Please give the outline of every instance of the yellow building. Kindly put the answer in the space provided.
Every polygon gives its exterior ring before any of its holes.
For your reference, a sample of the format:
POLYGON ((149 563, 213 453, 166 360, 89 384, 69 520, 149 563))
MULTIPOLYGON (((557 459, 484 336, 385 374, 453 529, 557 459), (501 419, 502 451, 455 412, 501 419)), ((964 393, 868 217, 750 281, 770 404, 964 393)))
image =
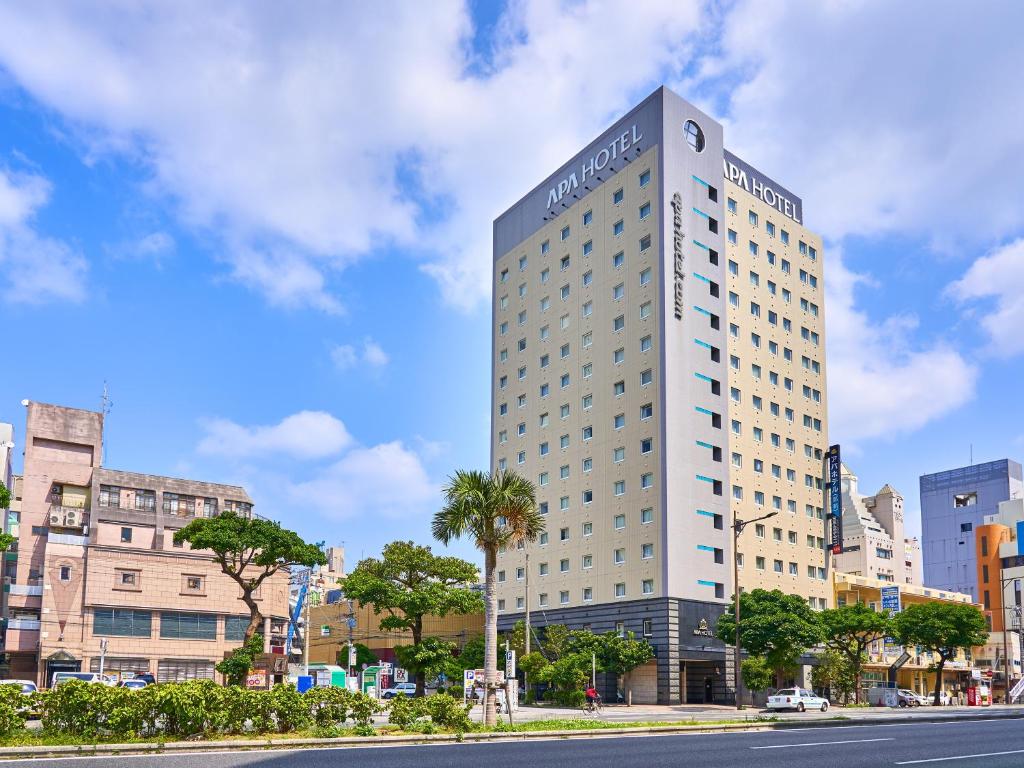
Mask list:
MULTIPOLYGON (((336 663, 340 652, 347 647, 349 639, 349 603, 344 600, 335 603, 316 606, 310 608, 310 663, 336 663)), ((385 631, 380 629, 380 622, 387 614, 376 615, 370 606, 361 607, 355 602, 352 607, 352 616, 355 620, 355 626, 352 631, 352 642, 366 645, 380 660, 394 661, 394 646, 412 644, 411 633, 401 631, 385 631)), ((441 638, 456 643, 460 650, 466 642, 484 632, 484 617, 482 613, 465 615, 424 616, 423 636, 441 638)))
MULTIPOLYGON (((877 611, 882 611, 882 588, 898 588, 901 609, 911 605, 929 602, 961 603, 972 604, 971 596, 967 594, 905 584, 895 584, 881 580, 833 571, 834 605, 840 606, 863 603, 877 611)), ((897 670, 897 687, 909 689, 921 694, 929 694, 934 691, 935 673, 928 670, 934 661, 932 652, 907 647, 910 659, 897 670)), ((889 670, 903 654, 904 648, 896 644, 879 641, 869 648, 868 661, 864 669, 862 685, 866 688, 888 681, 889 670)), ((943 673, 943 690, 952 695, 971 684, 971 658, 961 651, 956 658, 946 663, 943 673)))

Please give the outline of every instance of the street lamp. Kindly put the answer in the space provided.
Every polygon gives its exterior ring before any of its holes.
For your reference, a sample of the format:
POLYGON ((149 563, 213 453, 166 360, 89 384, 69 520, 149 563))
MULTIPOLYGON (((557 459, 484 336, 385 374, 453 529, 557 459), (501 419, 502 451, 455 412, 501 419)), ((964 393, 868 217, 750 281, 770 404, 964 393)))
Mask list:
POLYGON ((732 526, 733 533, 734 617, 734 674, 735 704, 737 711, 743 707, 740 701, 739 690, 741 676, 740 665, 740 609, 738 575, 738 538, 747 525, 773 517, 779 513, 774 511, 765 515, 745 521, 735 517, 732 526))

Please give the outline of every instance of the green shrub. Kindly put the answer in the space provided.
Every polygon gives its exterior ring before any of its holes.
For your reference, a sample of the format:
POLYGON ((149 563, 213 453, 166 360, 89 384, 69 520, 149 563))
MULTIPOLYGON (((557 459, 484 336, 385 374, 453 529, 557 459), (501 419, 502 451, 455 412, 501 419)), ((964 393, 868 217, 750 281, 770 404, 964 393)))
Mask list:
POLYGON ((254 713, 259 709, 257 702, 263 692, 232 685, 224 687, 220 694, 220 708, 218 713, 217 724, 219 730, 233 734, 240 734, 254 727, 251 721, 254 713))
POLYGON ((353 694, 346 689, 338 687, 313 687, 304 694, 311 716, 318 727, 331 727, 345 722, 353 694))
POLYGON ((349 703, 349 711, 353 720, 357 726, 371 726, 373 715, 383 710, 382 706, 377 700, 361 692, 352 694, 349 703))
POLYGON ((276 685, 267 692, 278 732, 289 732, 306 727, 311 720, 308 703, 292 684, 276 685))
POLYGON ((584 692, 580 690, 567 690, 548 689, 545 693, 545 698, 559 706, 570 707, 581 707, 585 698, 584 692))
POLYGON ((427 712, 430 716, 433 723, 438 726, 448 728, 460 733, 471 729, 472 725, 468 715, 470 705, 464 705, 461 699, 457 699, 447 694, 436 694, 425 699, 427 712))
POLYGON ((388 705, 389 715, 388 722, 405 730, 418 719, 426 714, 423 698, 407 698, 404 694, 400 693, 391 700, 388 705))
POLYGON ((100 684, 91 684, 76 680, 68 680, 47 692, 42 704, 42 724, 44 729, 48 731, 82 737, 92 738, 99 734, 101 719, 105 713, 96 706, 103 692, 98 692, 100 688, 108 688, 100 684))
POLYGON ((21 686, 17 684, 0 684, 0 735, 7 735, 14 731, 23 728, 27 713, 24 709, 30 700, 21 693, 21 686))
MULTIPOLYGON (((453 685, 447 689, 447 693, 451 696, 458 699, 462 699, 464 696, 464 687, 457 685, 453 685)), ((445 691, 438 690, 437 693, 441 693, 445 691)))

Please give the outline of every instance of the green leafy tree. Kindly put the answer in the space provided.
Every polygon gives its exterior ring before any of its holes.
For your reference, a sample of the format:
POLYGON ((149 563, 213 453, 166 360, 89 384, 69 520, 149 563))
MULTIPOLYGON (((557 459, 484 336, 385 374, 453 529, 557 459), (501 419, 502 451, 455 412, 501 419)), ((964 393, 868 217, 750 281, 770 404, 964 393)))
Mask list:
POLYGON ((228 685, 243 685, 256 657, 263 652, 264 644, 263 637, 260 633, 256 633, 244 641, 243 645, 235 649, 226 657, 216 665, 217 671, 224 675, 228 685))
POLYGON ((456 644, 437 637, 426 637, 420 643, 404 646, 396 646, 394 650, 398 661, 403 668, 414 670, 417 674, 417 696, 424 693, 426 680, 435 678, 441 673, 458 680, 460 676, 453 675, 455 659, 456 644))
MULTIPOLYGON (((808 649, 820 641, 822 630, 816 614, 801 596, 784 593, 780 590, 755 589, 740 594, 740 646, 752 656, 762 656, 776 674, 777 680, 795 667, 800 656, 808 649)), ((735 636, 734 604, 730 604, 727 610, 719 619, 716 629, 716 636, 725 643, 733 644, 735 636)))
POLYGON ((632 631, 623 637, 614 632, 609 632, 599 637, 600 644, 597 653, 597 665, 603 671, 624 678, 636 668, 645 664, 654 658, 654 648, 644 639, 636 639, 632 631))
MULTIPOLYGON (((361 606, 371 606, 377 615, 386 614, 380 622, 380 629, 386 631, 408 631, 411 635, 413 643, 399 658, 403 665, 416 674, 417 695, 423 695, 427 669, 437 669, 442 665, 437 657, 440 647, 436 641, 428 647, 418 648, 424 643, 423 620, 426 615, 441 616, 472 613, 482 610, 483 604, 479 594, 470 588, 478 581, 478 570, 475 565, 459 558, 434 555, 429 548, 406 541, 395 541, 385 546, 380 559, 366 558, 341 582, 346 598, 357 601, 361 606)), ((454 644, 446 644, 447 654, 451 659, 454 644)))
POLYGON ((762 656, 751 656, 741 662, 741 674, 744 685, 747 689, 753 692, 765 691, 771 686, 775 678, 775 672, 762 656))
MULTIPOLYGON (((356 671, 360 670, 366 666, 376 665, 379 660, 377 656, 363 643, 353 643, 356 651, 356 663, 355 667, 356 671)), ((345 646, 337 652, 336 661, 338 665, 347 668, 348 666, 348 648, 345 646)))
POLYGON ((868 648, 871 644, 893 634, 894 626, 889 614, 875 611, 863 603, 856 603, 822 611, 817 615, 822 626, 824 645, 829 649, 838 653, 844 657, 854 678, 853 692, 855 702, 859 702, 862 672, 868 648))
POLYGON ((832 693, 833 697, 839 696, 845 701, 849 701, 850 696, 859 686, 859 679, 849 656, 833 649, 827 649, 817 656, 817 664, 812 666, 811 675, 812 684, 816 689, 829 688, 832 693))
MULTIPOLYGON (((457 665, 459 670, 470 669, 483 669, 484 659, 484 635, 475 635, 465 642, 457 659, 457 665)), ((461 680, 461 671, 455 681, 461 680)))
POLYGON ((513 471, 489 473, 459 470, 450 478, 444 489, 445 505, 435 514, 432 524, 434 538, 446 545, 458 538, 469 537, 484 554, 485 604, 485 678, 484 721, 487 726, 496 725, 495 685, 497 662, 497 600, 495 592, 497 554, 500 547, 515 547, 521 543, 533 542, 544 529, 544 520, 537 510, 533 484, 513 471))
POLYGON ((304 542, 297 534, 270 520, 239 515, 232 511, 226 511, 215 517, 195 519, 174 534, 174 543, 188 542, 193 550, 210 550, 223 573, 238 584, 242 592, 241 599, 250 611, 250 621, 243 636, 246 641, 262 630, 263 617, 254 594, 265 581, 283 569, 299 566, 309 567, 326 564, 326 557, 318 546, 304 542))
POLYGON ((908 606, 894 617, 896 636, 903 645, 918 645, 930 651, 939 659, 935 664, 936 678, 933 703, 939 706, 943 671, 947 662, 955 657, 961 649, 966 651, 976 646, 983 646, 988 640, 988 632, 984 614, 971 604, 955 604, 933 601, 908 606))

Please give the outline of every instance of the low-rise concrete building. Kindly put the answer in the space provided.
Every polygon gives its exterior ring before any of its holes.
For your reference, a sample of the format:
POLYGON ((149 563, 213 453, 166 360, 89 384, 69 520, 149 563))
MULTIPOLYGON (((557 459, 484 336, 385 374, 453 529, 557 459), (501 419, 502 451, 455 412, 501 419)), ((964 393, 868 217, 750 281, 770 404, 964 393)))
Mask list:
POLYGON ((923 585, 920 545, 918 539, 905 537, 903 496, 887 483, 874 496, 865 496, 859 492, 858 479, 844 464, 842 468, 842 499, 843 553, 834 557, 834 566, 837 571, 901 585, 923 585))
MULTIPOLYGON (((251 515, 253 502, 242 487, 112 470, 101 466, 104 415, 100 413, 32 402, 27 405, 24 474, 17 522, 18 543, 9 578, 5 641, 6 675, 48 685, 56 671, 99 671, 102 639, 107 640, 103 667, 108 673, 151 672, 160 681, 215 677, 215 663, 239 644, 249 619, 237 585, 223 573, 210 554, 173 543, 173 534, 197 516, 212 516, 228 509, 251 515)), ((282 573, 261 586, 266 651, 283 650, 287 618, 287 575, 282 573)))
MULTIPOLYGON (((891 640, 875 642, 869 649, 862 679, 862 687, 868 688, 889 682, 893 666, 898 665, 905 650, 910 657, 894 671, 897 687, 909 689, 921 694, 930 694, 934 689, 936 672, 930 668, 935 660, 930 652, 902 646, 891 640)), ((883 590, 895 590, 899 611, 914 604, 938 601, 948 603, 969 604, 973 603, 971 595, 908 584, 893 584, 888 581, 835 571, 833 577, 836 607, 863 602, 876 611, 883 611, 883 590)), ((972 660, 976 654, 972 649, 972 653, 961 652, 944 666, 942 690, 951 695, 964 690, 972 683, 972 660)))

